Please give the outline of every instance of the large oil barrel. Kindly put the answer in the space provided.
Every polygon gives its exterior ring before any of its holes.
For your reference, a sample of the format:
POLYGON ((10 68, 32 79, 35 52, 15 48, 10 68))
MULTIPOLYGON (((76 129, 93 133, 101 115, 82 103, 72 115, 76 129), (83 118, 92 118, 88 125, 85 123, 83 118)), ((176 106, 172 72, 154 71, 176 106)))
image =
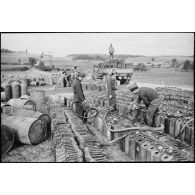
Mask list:
POLYGON ((8 83, 3 86, 5 91, 6 101, 10 100, 12 97, 11 89, 11 85, 8 83))
POLYGON ((21 110, 17 110, 13 112, 13 115, 16 116, 28 117, 33 118, 39 119, 45 123, 47 130, 47 136, 45 137, 50 137, 51 133, 51 120, 49 115, 48 114, 44 114, 39 112, 33 111, 32 110, 20 109, 21 110))
POLYGON ((1 119, 1 121, 2 125, 6 125, 13 130, 16 140, 22 143, 27 144, 37 144, 41 143, 44 139, 46 135, 46 130, 45 123, 44 123, 39 119, 26 117, 16 116, 8 116, 4 117, 4 115, 1 119))
POLYGON ((23 81, 21 84, 21 95, 27 95, 28 93, 28 88, 27 83, 23 81))
POLYGON ((21 95, 21 87, 19 82, 13 82, 11 85, 12 97, 15 99, 19 98, 21 95))
POLYGON ((33 101, 25 99, 21 99, 19 98, 17 99, 12 99, 8 101, 8 104, 12 106, 13 108, 13 110, 15 110, 23 108, 31 110, 35 110, 35 103, 33 101))
POLYGON ((45 91, 41 90, 35 90, 30 92, 30 96, 33 101, 34 103, 35 101, 36 111, 40 112, 44 112, 45 108, 45 99, 46 101, 45 95, 45 91))

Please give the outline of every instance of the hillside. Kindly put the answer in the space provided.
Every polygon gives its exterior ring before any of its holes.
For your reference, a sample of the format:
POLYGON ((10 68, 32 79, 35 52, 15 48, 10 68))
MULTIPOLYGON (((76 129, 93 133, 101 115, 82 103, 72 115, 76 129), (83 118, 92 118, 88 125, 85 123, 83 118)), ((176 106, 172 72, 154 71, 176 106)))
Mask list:
MULTIPOLYGON (((107 61, 109 58, 109 56, 105 54, 71 54, 65 57, 53 57, 45 56, 42 58, 40 58, 40 55, 36 54, 32 54, 21 52, 1 52, 1 64, 3 65, 14 64, 18 64, 19 58, 21 61, 21 65, 28 63, 28 59, 31 57, 44 61, 45 65, 48 66, 53 65, 57 67, 68 66, 76 66, 92 64, 96 64, 102 61, 107 61)), ((178 62, 183 62, 186 60, 190 60, 192 63, 194 59, 193 56, 151 56, 131 55, 126 55, 120 54, 122 55, 115 55, 116 58, 125 58, 127 63, 136 63, 138 62, 143 63, 152 62, 152 59, 154 59, 154 62, 163 62, 161 63, 170 62, 171 64, 172 59, 177 59, 178 62)))

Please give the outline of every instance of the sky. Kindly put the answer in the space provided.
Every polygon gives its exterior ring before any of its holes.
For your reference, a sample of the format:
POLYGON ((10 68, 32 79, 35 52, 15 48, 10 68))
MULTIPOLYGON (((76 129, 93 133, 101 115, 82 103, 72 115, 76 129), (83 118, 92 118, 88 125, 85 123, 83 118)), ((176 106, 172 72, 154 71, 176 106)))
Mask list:
POLYGON ((60 57, 64 57, 70 54, 104 54, 108 53, 108 48, 111 42, 114 47, 116 54, 121 54, 144 55, 148 56, 163 55, 177 55, 192 56, 194 53, 194 37, 193 33, 19 33, 13 34, 15 33, 7 34, 3 33, 1 36, 1 48, 4 48, 16 51, 24 51, 28 50, 28 53, 39 54, 42 52, 46 53, 50 53, 54 56, 60 57))

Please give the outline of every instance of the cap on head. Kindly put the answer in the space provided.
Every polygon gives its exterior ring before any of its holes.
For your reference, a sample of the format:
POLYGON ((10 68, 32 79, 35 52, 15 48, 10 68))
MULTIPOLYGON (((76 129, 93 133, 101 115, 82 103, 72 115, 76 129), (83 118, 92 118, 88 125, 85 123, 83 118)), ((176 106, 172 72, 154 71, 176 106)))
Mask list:
POLYGON ((131 91, 135 91, 133 90, 138 89, 138 87, 136 83, 135 83, 131 85, 130 84, 129 89, 131 91))

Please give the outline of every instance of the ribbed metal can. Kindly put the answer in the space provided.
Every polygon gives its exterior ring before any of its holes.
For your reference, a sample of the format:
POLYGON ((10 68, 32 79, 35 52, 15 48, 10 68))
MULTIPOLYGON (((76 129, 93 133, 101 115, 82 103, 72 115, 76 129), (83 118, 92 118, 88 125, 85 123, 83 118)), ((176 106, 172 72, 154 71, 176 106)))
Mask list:
POLYGON ((36 110, 37 111, 43 113, 45 112, 45 106, 46 108, 45 102, 46 98, 45 100, 45 91, 41 90, 33 90, 35 91, 31 91, 30 94, 31 99, 35 102, 36 110))
POLYGON ((28 87, 27 82, 22 82, 20 86, 21 86, 21 95, 27 95, 28 93, 28 87))
POLYGON ((12 96, 11 85, 8 83, 4 85, 5 94, 7 102, 8 101, 12 98, 12 96))
POLYGON ((21 95, 21 87, 19 82, 13 82, 11 85, 12 97, 15 99, 19 98, 21 95))

